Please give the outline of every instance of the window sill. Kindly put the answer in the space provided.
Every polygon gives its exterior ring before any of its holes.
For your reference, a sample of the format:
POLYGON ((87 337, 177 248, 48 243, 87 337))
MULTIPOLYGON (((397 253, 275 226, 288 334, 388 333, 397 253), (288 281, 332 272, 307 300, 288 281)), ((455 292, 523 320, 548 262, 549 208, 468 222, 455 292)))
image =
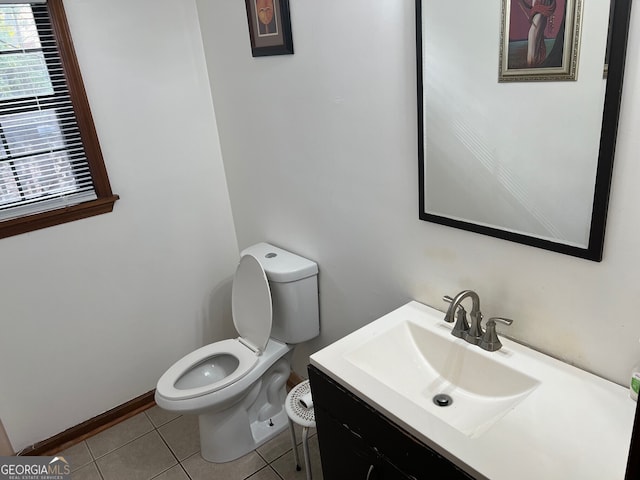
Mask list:
POLYGON ((0 222, 0 238, 5 238, 73 221, 98 215, 112 212, 114 204, 119 198, 118 194, 94 200, 63 208, 0 222))

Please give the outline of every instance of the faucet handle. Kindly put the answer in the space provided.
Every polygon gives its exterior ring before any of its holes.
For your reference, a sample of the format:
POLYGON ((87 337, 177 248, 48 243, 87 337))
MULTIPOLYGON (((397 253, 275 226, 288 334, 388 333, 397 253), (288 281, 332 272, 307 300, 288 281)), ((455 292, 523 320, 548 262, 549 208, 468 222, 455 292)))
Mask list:
POLYGON ((507 325, 511 325, 513 322, 513 320, 507 318, 499 317, 492 317, 485 323, 486 330, 479 344, 479 346, 483 349, 491 352, 499 350, 502 346, 502 344, 499 339, 496 330, 496 322, 498 322, 507 325))
POLYGON ((500 317, 491 317, 487 322, 491 320, 494 320, 502 324, 507 325, 511 325, 513 322, 513 320, 508 318, 500 317))
POLYGON ((443 295, 443 300, 448 303, 450 304, 452 303, 454 299, 451 297, 447 295, 445 295, 444 297, 443 295))
MULTIPOLYGON (((453 310, 452 312, 453 303, 454 299, 451 297, 447 295, 443 296, 443 300, 449 303, 449 306, 445 315, 444 320, 445 322, 449 323, 453 323, 454 319, 453 316, 455 312, 453 310)), ((457 308, 458 309, 462 308, 463 307, 459 304, 458 303, 457 308)))
POLYGON ((456 313, 456 322, 452 330, 451 334, 456 337, 463 338, 465 334, 469 330, 470 326, 467 320, 467 313, 465 309, 460 304, 458 310, 456 313))

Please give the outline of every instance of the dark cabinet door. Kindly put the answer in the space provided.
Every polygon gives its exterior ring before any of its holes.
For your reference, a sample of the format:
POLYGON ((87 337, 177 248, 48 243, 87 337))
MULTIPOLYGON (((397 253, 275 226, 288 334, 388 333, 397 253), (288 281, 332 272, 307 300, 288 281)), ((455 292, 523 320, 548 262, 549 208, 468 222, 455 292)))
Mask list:
POLYGON ((408 480, 412 478, 405 475, 385 458, 376 448, 371 446, 368 442, 356 433, 350 430, 347 425, 337 422, 325 409, 314 407, 318 429, 318 437, 321 442, 321 455, 323 474, 324 478, 334 480, 408 480))
POLYGON ((409 476, 403 472, 397 467, 388 461, 383 459, 380 466, 380 479, 385 480, 416 480, 416 478, 412 476, 409 476))
POLYGON ((313 366, 309 366, 309 377, 312 390, 322 465, 324 476, 327 480, 434 480, 438 479, 455 480, 468 480, 473 478, 440 454, 405 431, 344 387, 313 366))
POLYGON ((375 451, 341 424, 332 419, 328 412, 314 405, 319 440, 322 439, 321 456, 323 477, 329 479, 360 479, 365 480, 371 468, 376 468, 379 460, 375 451))

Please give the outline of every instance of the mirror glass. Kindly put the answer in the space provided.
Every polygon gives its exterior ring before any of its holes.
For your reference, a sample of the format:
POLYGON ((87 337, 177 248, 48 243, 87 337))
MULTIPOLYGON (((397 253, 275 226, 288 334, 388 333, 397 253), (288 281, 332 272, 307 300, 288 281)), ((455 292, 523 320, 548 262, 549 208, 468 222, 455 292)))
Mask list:
POLYGON ((426 220, 597 261, 602 259, 605 221, 618 117, 630 0, 585 2, 581 0, 502 0, 497 2, 416 0, 420 177, 420 218, 426 220))

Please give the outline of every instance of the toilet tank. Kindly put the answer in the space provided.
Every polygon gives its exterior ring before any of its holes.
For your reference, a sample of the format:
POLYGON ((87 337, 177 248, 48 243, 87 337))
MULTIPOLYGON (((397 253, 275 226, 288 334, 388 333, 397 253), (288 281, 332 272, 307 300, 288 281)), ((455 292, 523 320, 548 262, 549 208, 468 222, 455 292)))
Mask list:
POLYGON ((318 265, 310 260, 274 246, 267 243, 259 243, 243 250, 240 255, 251 254, 260 262, 267 276, 271 292, 273 311, 271 337, 286 343, 292 344, 304 342, 319 335, 318 283, 317 285, 318 265))

